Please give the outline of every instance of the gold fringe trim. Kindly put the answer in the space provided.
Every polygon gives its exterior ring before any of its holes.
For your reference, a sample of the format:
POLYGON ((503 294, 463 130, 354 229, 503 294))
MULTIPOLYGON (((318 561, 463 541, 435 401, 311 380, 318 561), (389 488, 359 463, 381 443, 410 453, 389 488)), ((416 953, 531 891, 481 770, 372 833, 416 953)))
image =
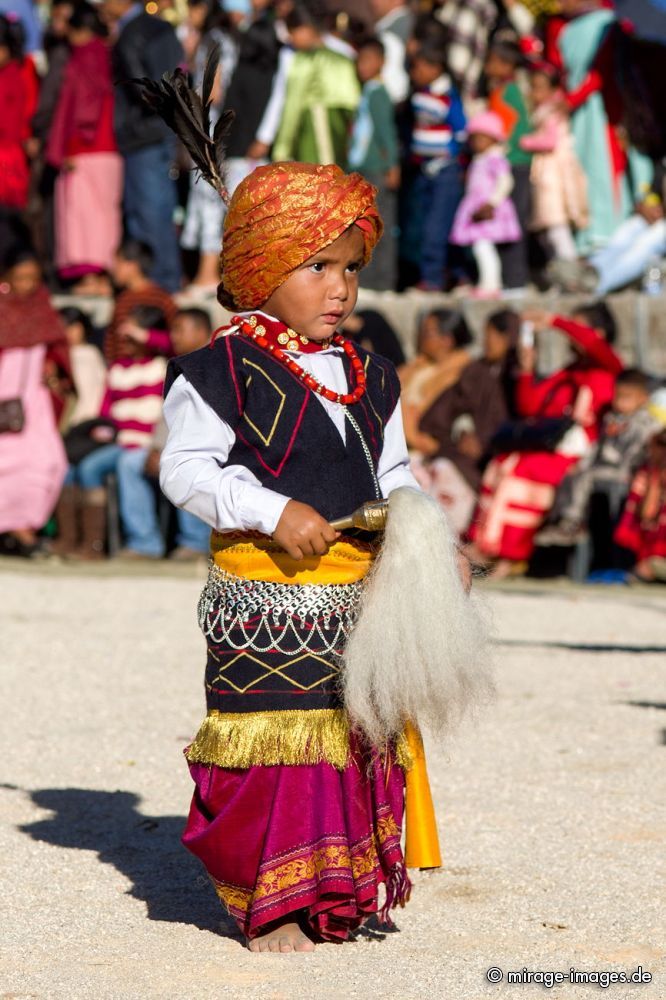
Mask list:
MULTIPOLYGON (((289 710, 242 713, 228 713, 212 710, 204 720, 193 742, 185 753, 191 763, 213 764, 225 768, 245 769, 258 765, 311 765, 326 761, 340 771, 350 764, 349 725, 346 713, 339 709, 289 710)), ((413 759, 405 737, 401 736, 396 745, 396 762, 406 771, 412 766, 413 759)))

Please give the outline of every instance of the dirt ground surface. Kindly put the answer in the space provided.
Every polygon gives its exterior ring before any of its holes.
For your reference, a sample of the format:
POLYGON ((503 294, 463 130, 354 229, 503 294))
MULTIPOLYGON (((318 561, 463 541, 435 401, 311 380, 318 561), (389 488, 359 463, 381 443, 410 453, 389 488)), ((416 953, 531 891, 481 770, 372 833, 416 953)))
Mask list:
POLYGON ((485 592, 495 618, 498 699, 442 749, 429 741, 428 756, 444 857, 442 870, 414 873, 414 896, 391 934, 371 929, 349 945, 320 945, 312 955, 250 955, 226 918, 199 864, 178 843, 192 789, 181 751, 203 716, 203 642, 196 625, 195 608, 203 570, 166 574, 19 567, 3 563, 0 572, 2 716, 0 759, 2 910, 0 957, 0 999, 205 1000, 212 998, 427 1000, 623 998, 666 999, 666 595, 664 591, 515 585, 485 592), (602 982, 508 984, 509 972, 602 974, 602 982), (633 975, 640 968, 643 983, 604 983, 611 972, 633 975))

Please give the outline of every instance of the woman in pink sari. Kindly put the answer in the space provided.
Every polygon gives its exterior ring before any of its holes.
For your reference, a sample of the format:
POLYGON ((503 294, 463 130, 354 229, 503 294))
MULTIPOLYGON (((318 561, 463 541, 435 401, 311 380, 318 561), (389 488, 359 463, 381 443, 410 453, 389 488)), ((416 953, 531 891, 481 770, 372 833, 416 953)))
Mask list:
POLYGON ((58 391, 69 374, 69 357, 64 328, 58 315, 52 307, 36 261, 29 253, 16 255, 0 288, 0 402, 18 401, 22 417, 17 428, 0 431, 0 552, 29 557, 40 552, 37 532, 52 515, 68 467, 57 423, 62 403, 58 391))
POLYGON ((122 161, 117 149, 113 128, 113 88, 109 47, 103 37, 105 30, 94 7, 87 3, 80 3, 69 20, 68 39, 73 49, 65 72, 46 151, 46 160, 60 171, 56 183, 55 200, 56 266, 61 278, 74 279, 89 273, 110 270, 121 235, 122 161))

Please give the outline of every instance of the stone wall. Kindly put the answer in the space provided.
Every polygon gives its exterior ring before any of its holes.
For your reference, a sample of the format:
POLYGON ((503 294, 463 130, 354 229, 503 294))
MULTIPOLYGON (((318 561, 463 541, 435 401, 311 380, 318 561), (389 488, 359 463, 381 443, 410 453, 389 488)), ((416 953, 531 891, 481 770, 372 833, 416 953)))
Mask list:
MULTIPOLYGON (((525 297, 519 300, 478 301, 412 291, 406 293, 376 292, 360 290, 358 307, 380 311, 396 331, 409 357, 413 354, 419 317, 427 310, 434 308, 461 308, 478 341, 486 318, 492 312, 504 307, 544 309, 569 315, 583 302, 590 301, 590 297, 570 296, 549 293, 525 297)), ((606 298, 618 322, 619 334, 618 348, 627 364, 636 365, 656 376, 666 377, 666 296, 651 297, 634 292, 625 292, 606 298)), ((567 356, 566 339, 554 330, 539 337, 540 370, 549 371, 563 364, 567 356)), ((75 305, 89 313, 96 326, 105 326, 113 308, 109 299, 77 298, 66 296, 53 296, 56 307, 75 305)), ((213 298, 196 301, 180 298, 181 306, 194 305, 208 309, 214 324, 219 326, 227 320, 229 315, 213 298)))

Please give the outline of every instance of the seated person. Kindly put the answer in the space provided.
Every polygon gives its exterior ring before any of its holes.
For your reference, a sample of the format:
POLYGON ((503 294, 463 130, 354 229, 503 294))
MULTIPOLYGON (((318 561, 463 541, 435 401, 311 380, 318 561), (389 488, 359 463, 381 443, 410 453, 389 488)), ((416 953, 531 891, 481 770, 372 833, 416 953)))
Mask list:
POLYGON ((435 439, 419 430, 419 423, 423 415, 443 392, 456 384, 463 370, 471 359, 466 349, 473 339, 463 314, 456 310, 438 309, 429 311, 422 317, 419 326, 416 348, 416 356, 398 370, 402 388, 401 398, 405 435, 410 453, 427 457, 437 451, 438 443, 435 439))
MULTIPOLYGON (((159 534, 155 500, 155 485, 158 479, 160 456, 166 442, 168 430, 163 416, 156 427, 147 456, 142 461, 142 456, 129 456, 119 467, 119 486, 141 506, 145 523, 150 523, 150 532, 153 538, 159 534)), ((205 310, 195 307, 178 310, 171 331, 173 348, 176 355, 188 354, 208 345, 212 331, 210 316, 205 310)), ((177 523, 176 548, 170 553, 169 558, 181 562, 195 561, 208 556, 210 545, 210 527, 194 515, 181 508, 176 508, 177 523)))
POLYGON ((641 582, 666 581, 666 389, 661 388, 653 394, 650 404, 650 411, 659 424, 660 430, 652 436, 649 442, 647 459, 634 478, 622 517, 614 535, 615 543, 632 552, 635 558, 634 577, 641 582))
POLYGON ((601 419, 612 401, 616 376, 623 370, 623 364, 611 345, 616 337, 616 323, 608 307, 602 301, 579 308, 571 319, 536 311, 523 314, 523 318, 532 322, 537 331, 557 330, 567 335, 572 349, 572 360, 567 366, 544 378, 537 377, 537 350, 526 345, 519 345, 515 398, 516 414, 522 420, 572 422, 567 432, 554 444, 545 437, 543 450, 534 450, 534 441, 525 451, 514 447, 500 452, 488 465, 483 476, 478 508, 470 533, 473 544, 468 553, 475 562, 494 565, 492 575, 496 579, 524 574, 533 552, 536 534, 553 505, 557 488, 565 477, 598 440, 601 419))
MULTIPOLYGON (((131 461, 134 454, 141 452, 145 460, 155 427, 162 413, 162 396, 167 361, 149 348, 150 330, 163 331, 166 325, 166 317, 157 307, 136 306, 127 319, 131 322, 123 334, 118 334, 117 348, 119 355, 108 370, 106 390, 99 414, 106 425, 91 429, 91 437, 97 446, 75 466, 70 466, 65 485, 79 486, 78 504, 81 508, 81 542, 72 554, 85 559, 101 559, 104 555, 106 532, 107 479, 112 473, 117 475, 124 460, 131 461)), ((153 538, 146 536, 143 510, 133 502, 133 498, 119 490, 121 520, 129 551, 155 557, 161 556, 161 538, 158 546, 153 538)))
POLYGON ((426 491, 440 500, 461 535, 469 525, 487 456, 488 446, 496 430, 512 414, 512 382, 516 361, 515 352, 521 319, 513 310, 504 309, 488 317, 484 333, 483 356, 465 367, 457 383, 443 392, 420 419, 419 430, 438 442, 438 448, 419 472, 419 482, 426 491))
POLYGON ((539 544, 571 544, 587 522, 591 497, 594 492, 613 483, 626 495, 635 472, 644 460, 648 441, 658 428, 657 422, 648 410, 649 378, 637 369, 626 369, 617 376, 611 409, 603 417, 598 442, 561 484, 554 510, 559 516, 555 524, 539 534, 539 544))
MULTIPOLYGON (((146 306, 159 309, 166 318, 166 322, 160 333, 170 328, 177 308, 173 299, 164 289, 152 282, 148 276, 153 264, 153 252, 148 245, 137 240, 127 239, 121 245, 116 254, 113 271, 113 282, 120 290, 115 302, 114 311, 104 340, 104 352, 108 362, 113 362, 120 356, 123 340, 122 326, 137 306, 146 306)), ((163 337, 153 343, 149 342, 148 347, 154 353, 163 353, 170 356, 170 343, 163 337)))

